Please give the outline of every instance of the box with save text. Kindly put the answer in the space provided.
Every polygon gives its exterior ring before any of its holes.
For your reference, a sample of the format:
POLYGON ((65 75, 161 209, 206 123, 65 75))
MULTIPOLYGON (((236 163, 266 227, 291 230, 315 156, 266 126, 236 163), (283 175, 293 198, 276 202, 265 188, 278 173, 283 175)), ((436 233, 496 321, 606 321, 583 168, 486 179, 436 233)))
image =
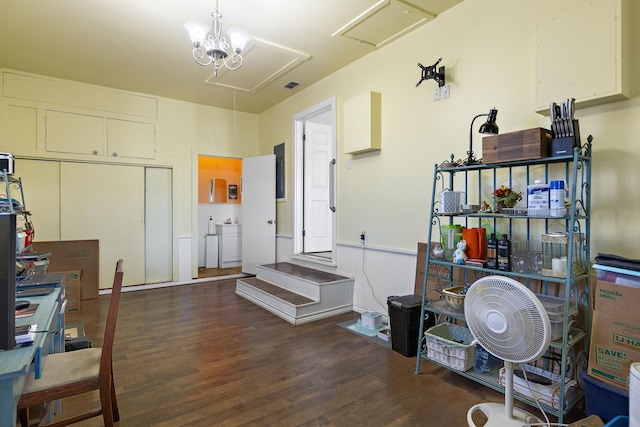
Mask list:
MULTIPOLYGON (((628 390, 629 369, 632 362, 640 361, 640 315, 637 310, 640 303, 640 288, 627 278, 640 273, 625 270, 628 275, 605 276, 619 283, 601 279, 596 280, 595 288, 593 296, 593 311, 588 368, 588 375, 610 384, 628 390)), ((597 277, 604 277, 602 270, 598 270, 597 277)))

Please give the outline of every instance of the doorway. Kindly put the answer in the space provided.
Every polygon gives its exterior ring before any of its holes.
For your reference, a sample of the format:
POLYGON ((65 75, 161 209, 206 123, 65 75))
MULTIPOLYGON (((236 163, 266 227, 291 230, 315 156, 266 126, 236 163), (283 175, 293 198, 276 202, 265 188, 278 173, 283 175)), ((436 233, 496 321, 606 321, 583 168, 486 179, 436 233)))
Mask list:
POLYGON ((336 98, 332 97, 295 115, 293 124, 294 140, 293 156, 294 160, 293 201, 294 206, 293 221, 293 257, 300 258, 313 262, 330 265, 336 265, 336 161, 337 145, 335 133, 336 98))
POLYGON ((241 265, 222 268, 218 260, 218 225, 227 223, 236 224, 242 224, 242 195, 240 188, 242 169, 242 159, 198 155, 198 278, 218 277, 237 274, 241 273, 241 265), (207 248, 210 252, 207 257, 207 248))

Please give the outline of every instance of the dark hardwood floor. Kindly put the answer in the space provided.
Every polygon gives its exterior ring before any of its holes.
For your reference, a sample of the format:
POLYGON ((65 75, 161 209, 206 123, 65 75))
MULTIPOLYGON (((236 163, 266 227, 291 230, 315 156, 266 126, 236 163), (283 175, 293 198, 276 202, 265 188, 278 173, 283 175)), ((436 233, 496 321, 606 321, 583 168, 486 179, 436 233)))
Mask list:
POLYGON ((242 273, 242 267, 222 268, 212 268, 198 267, 198 278, 203 278, 218 277, 222 276, 240 274, 242 273))
MULTIPOLYGON (((487 401, 503 402, 503 395, 428 362, 423 363, 420 375, 415 375, 415 358, 407 358, 338 326, 338 322, 360 317, 356 312, 297 326, 292 325, 235 295, 235 279, 156 289, 122 293, 114 350, 114 371, 122 426, 210 426, 214 425, 299 426, 466 426, 466 410, 475 403, 487 401)), ((82 321, 87 335, 98 347, 100 343, 109 297, 103 296, 98 299, 82 301, 81 312, 67 314, 67 322, 82 321)), ((98 405, 97 394, 89 397, 63 400, 63 418, 88 405, 98 405)), ((102 426, 101 417, 78 424, 82 426, 102 426)), ((582 418, 582 414, 575 410, 568 421, 582 418)), ((517 405, 537 414, 536 410, 517 401, 517 405)))

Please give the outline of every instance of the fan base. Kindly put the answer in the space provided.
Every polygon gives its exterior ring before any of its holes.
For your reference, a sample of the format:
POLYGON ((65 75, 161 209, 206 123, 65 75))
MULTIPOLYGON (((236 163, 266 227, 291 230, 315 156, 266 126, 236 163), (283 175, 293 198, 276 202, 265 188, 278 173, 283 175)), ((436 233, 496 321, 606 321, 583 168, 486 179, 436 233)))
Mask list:
POLYGON ((477 427, 472 418, 472 417, 475 412, 480 411, 486 415, 487 421, 484 427, 522 427, 530 424, 543 423, 543 421, 531 414, 517 408, 513 408, 513 415, 511 418, 507 417, 504 404, 494 403, 482 403, 472 406, 467 413, 467 421, 469 427, 477 427))

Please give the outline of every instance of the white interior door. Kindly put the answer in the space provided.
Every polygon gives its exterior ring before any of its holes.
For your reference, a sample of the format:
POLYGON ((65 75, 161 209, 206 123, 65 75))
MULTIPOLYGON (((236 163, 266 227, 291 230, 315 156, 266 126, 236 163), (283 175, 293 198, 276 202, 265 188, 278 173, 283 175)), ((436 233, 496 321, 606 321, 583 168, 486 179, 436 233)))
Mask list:
POLYGON ((154 168, 146 167, 145 172, 145 283, 170 282, 173 277, 172 236, 172 170, 168 168, 154 168))
POLYGON ((332 149, 331 126, 312 122, 305 122, 304 163, 304 253, 321 252, 330 252, 332 248, 332 213, 330 209, 330 168, 329 163, 332 159, 332 149))
POLYGON ((276 228, 275 215, 276 196, 275 163, 275 154, 243 159, 241 188, 242 194, 242 272, 249 274, 256 274, 256 265, 275 263, 275 232, 276 228))
POLYGON ((99 239, 99 288, 109 288, 113 281, 113 267, 118 259, 124 259, 124 284, 145 284, 144 221, 144 167, 62 162, 60 166, 60 178, 61 240, 99 239))

